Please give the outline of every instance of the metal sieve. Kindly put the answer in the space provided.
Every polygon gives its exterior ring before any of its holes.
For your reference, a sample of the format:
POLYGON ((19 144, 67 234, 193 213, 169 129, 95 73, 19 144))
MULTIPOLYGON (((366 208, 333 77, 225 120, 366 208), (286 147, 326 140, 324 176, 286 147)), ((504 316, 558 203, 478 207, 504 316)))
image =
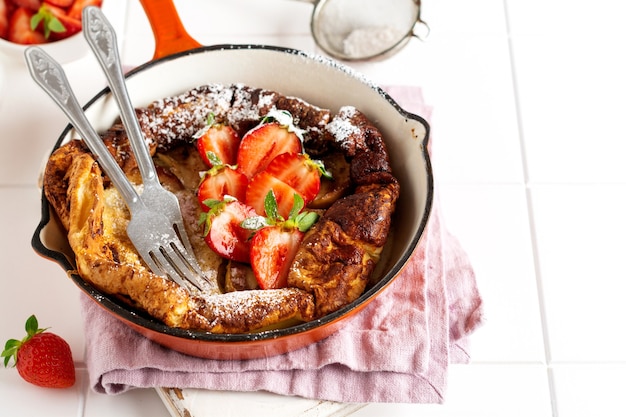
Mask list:
POLYGON ((420 19, 421 5, 421 0, 298 0, 314 4, 314 8, 311 20, 311 31, 318 46, 331 56, 345 60, 363 60, 378 57, 395 52, 405 45, 413 36, 422 39, 428 35, 429 29, 427 24, 420 19))

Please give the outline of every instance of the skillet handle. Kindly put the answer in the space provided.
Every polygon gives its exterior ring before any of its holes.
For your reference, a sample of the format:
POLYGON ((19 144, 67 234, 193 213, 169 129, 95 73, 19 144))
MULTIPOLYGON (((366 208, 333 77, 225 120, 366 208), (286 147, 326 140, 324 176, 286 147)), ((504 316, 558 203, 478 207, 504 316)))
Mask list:
POLYGON ((182 23, 172 0, 139 0, 142 6, 150 23, 155 39, 155 52, 152 59, 157 59, 172 54, 203 46, 188 34, 182 23))

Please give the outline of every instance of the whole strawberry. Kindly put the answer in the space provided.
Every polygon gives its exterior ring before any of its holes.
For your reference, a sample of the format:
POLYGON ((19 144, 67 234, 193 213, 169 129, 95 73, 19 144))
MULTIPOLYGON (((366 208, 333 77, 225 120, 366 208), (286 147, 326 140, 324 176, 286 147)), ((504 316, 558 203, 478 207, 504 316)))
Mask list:
POLYGON ((36 317, 32 315, 26 322, 25 328, 27 333, 26 337, 21 340, 11 339, 7 341, 1 356, 4 357, 4 367, 8 366, 9 361, 13 356, 15 366, 23 379, 28 382, 42 387, 59 388, 65 388, 73 386, 75 382, 75 369, 70 348, 67 342, 57 335, 52 333, 45 333, 45 329, 39 329, 36 317))

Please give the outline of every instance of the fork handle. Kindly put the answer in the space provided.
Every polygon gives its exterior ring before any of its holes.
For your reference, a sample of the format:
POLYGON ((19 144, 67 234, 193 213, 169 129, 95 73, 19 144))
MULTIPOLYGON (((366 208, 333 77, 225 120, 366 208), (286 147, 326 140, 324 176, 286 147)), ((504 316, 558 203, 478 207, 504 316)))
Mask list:
POLYGON ((145 187, 152 187, 161 188, 156 171, 136 115, 135 110, 130 100, 126 86, 121 66, 115 31, 110 23, 106 18, 100 8, 91 6, 83 9, 83 32, 86 39, 105 73, 107 80, 120 109, 122 121, 125 127, 130 140, 130 144, 139 168, 142 178, 145 187))
POLYGON ((60 64, 53 59, 39 47, 30 47, 25 50, 25 57, 31 76, 40 87, 47 93, 66 115, 76 130, 81 136, 87 145, 122 196, 131 211, 142 204, 138 194, 121 169, 98 134, 90 123, 78 102, 75 95, 70 86, 65 73, 60 64))

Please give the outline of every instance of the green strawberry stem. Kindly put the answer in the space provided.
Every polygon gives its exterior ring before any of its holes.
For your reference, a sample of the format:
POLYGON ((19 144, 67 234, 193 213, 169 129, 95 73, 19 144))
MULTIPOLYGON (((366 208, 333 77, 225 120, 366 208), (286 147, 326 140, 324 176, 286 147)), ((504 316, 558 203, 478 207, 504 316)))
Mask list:
POLYGON ((17 354, 20 347, 28 341, 35 335, 44 332, 47 328, 42 329, 38 328, 38 323, 37 319, 35 315, 31 315, 27 320, 25 325, 25 329, 27 334, 22 340, 10 339, 5 343, 5 347, 1 355, 4 359, 4 366, 7 367, 10 360, 12 357, 14 362, 13 367, 17 364, 17 354))

